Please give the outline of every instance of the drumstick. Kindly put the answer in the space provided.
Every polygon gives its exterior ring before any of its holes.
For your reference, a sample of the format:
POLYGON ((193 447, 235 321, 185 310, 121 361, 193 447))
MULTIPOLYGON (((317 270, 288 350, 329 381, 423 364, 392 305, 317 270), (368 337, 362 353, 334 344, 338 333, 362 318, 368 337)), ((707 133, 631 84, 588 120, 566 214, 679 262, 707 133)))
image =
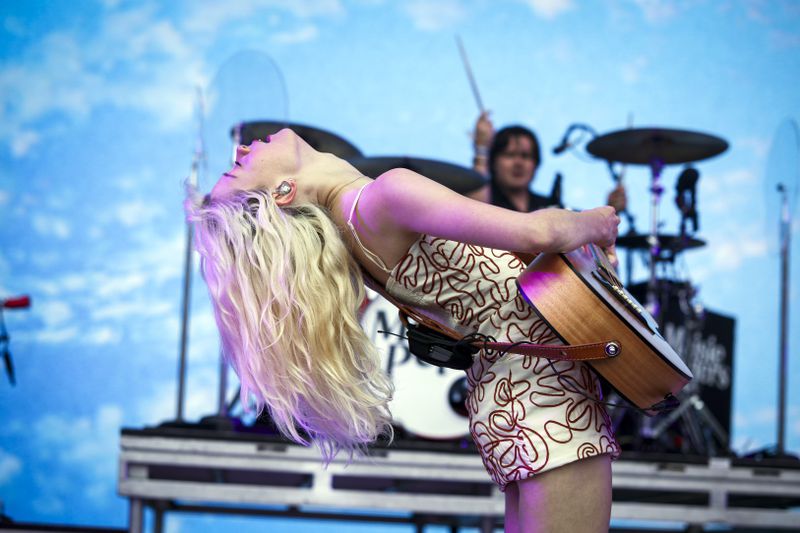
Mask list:
POLYGON ((472 72, 467 55, 462 43, 460 36, 456 34, 456 40, 468 79, 474 96, 480 112, 484 113, 485 111, 478 89, 477 85, 472 72))

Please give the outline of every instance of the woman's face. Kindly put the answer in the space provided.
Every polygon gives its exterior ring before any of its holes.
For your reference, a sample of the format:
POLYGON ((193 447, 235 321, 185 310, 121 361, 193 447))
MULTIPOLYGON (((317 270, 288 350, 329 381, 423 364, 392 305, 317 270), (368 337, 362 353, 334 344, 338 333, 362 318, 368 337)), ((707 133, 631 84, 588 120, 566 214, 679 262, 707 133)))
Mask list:
POLYGON ((267 189, 274 190, 282 180, 297 177, 305 160, 309 158, 315 150, 290 129, 283 129, 264 140, 256 140, 247 146, 241 145, 237 148, 235 161, 233 167, 222 175, 211 191, 211 197, 218 197, 240 190, 267 189))
POLYGON ((535 173, 537 166, 534 156, 534 148, 531 139, 526 136, 516 135, 509 139, 509 143, 503 151, 498 154, 494 161, 494 178, 497 185, 502 188, 511 190, 528 189, 535 173))

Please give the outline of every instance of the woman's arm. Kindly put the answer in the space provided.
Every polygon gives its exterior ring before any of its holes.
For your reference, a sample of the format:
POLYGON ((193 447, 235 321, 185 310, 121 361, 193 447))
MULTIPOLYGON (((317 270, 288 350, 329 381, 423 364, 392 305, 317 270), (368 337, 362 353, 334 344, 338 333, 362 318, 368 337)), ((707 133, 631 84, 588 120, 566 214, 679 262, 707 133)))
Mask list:
POLYGON ((366 192, 358 210, 380 234, 391 235, 399 230, 409 234, 422 233, 467 243, 501 249, 525 252, 569 251, 587 243, 594 243, 609 248, 616 241, 618 220, 613 208, 606 206, 578 213, 559 209, 549 209, 526 213, 516 212, 469 199, 412 171, 405 169, 395 169, 381 175, 366 192))

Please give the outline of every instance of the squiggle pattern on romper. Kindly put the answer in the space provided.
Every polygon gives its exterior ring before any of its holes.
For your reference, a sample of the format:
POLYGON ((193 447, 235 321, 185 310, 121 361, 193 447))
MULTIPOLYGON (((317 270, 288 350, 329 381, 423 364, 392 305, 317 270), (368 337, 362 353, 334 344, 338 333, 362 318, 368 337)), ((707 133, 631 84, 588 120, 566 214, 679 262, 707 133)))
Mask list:
MULTIPOLYGON (((583 395, 601 398, 598 380, 587 365, 574 362, 553 362, 528 355, 508 354, 502 356, 496 351, 482 350, 467 373, 469 392, 466 405, 470 416, 470 431, 489 474, 502 490, 511 482, 522 480, 573 461, 602 454, 619 455, 619 447, 613 435, 609 418, 603 406, 583 395)), ((562 344, 555 334, 518 293, 515 279, 526 266, 511 253, 426 236, 422 236, 393 270, 386 289, 395 296, 464 334, 478 332, 506 342, 527 341, 543 344, 562 344)))

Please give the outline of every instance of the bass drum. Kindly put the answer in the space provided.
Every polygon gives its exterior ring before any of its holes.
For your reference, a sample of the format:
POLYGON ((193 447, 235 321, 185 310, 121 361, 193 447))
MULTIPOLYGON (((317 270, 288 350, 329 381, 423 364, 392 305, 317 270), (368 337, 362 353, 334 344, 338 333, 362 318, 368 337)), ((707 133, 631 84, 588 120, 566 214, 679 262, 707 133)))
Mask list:
POLYGON ((406 330, 399 318, 397 308, 375 292, 368 289, 360 320, 364 330, 377 347, 382 359, 383 367, 395 386, 394 396, 390 404, 394 422, 411 436, 434 440, 448 440, 468 437, 469 425, 464 403, 466 395, 466 378, 464 372, 430 365, 421 361, 410 352, 405 338, 406 330))

